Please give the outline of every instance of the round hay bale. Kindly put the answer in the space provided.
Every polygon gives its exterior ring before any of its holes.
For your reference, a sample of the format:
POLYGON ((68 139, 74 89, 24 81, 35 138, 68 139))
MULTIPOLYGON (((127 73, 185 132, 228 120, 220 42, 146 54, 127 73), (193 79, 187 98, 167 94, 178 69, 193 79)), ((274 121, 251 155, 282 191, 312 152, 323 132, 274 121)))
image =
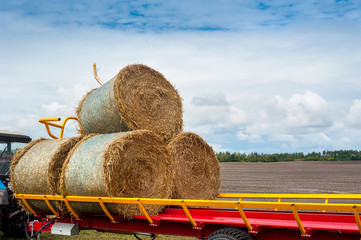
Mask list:
POLYGON ((80 128, 80 133, 84 134, 95 133, 110 133, 141 129, 150 130, 160 135, 166 141, 182 131, 182 101, 176 89, 165 78, 161 73, 141 64, 134 64, 124 68, 112 79, 100 87, 86 95, 80 103, 77 112, 80 128))
MULTIPOLYGON (((174 190, 173 180, 173 173, 171 168, 169 155, 165 144, 160 137, 148 130, 137 130, 137 131, 106 134, 100 134, 84 140, 78 143, 72 150, 63 166, 61 177, 61 189, 62 195, 69 196, 69 195, 117 197, 136 198, 170 198, 174 190)), ((129 217, 134 215, 141 214, 137 205, 125 204, 106 204, 109 211, 113 214, 117 214, 129 217)), ((71 205, 77 213, 104 213, 98 203, 86 203, 72 202, 71 205)), ((144 205, 149 215, 157 214, 164 206, 144 205)))
POLYGON ((179 199, 216 199, 219 193, 220 185, 220 167, 216 156, 211 146, 208 145, 201 137, 194 133, 188 132, 182 132, 170 141, 167 147, 172 161, 174 176, 175 192, 173 197, 179 199))
MULTIPOLYGON (((68 153, 75 144, 83 138, 79 136, 77 137, 58 139, 39 139, 31 142, 26 146, 17 152, 13 159, 10 169, 10 179, 13 189, 16 194, 30 194, 53 195, 59 195, 59 178, 63 164, 66 159, 68 153)), ((45 202, 41 200, 28 200, 28 202, 34 210, 49 210, 49 209, 45 202)))

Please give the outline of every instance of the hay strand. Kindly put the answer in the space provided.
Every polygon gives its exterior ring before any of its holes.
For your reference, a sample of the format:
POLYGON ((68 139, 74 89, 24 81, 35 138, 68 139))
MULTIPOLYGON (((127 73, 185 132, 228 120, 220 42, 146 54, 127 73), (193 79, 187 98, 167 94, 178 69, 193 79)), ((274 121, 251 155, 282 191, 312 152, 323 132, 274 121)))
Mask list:
POLYGON ((220 181, 220 169, 218 161, 212 147, 207 144, 201 137, 194 133, 188 132, 182 132, 170 141, 167 147, 172 160, 174 175, 174 179, 175 189, 174 198, 181 199, 214 199, 219 195, 220 181))

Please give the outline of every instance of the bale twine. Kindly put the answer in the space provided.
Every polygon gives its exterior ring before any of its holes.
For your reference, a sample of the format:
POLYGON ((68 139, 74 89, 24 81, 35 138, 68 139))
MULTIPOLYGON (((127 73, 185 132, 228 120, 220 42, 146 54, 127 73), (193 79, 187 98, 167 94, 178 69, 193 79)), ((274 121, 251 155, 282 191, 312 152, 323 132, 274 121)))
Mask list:
MULTIPOLYGON (((60 139, 46 139, 42 138, 31 142, 26 146, 17 152, 13 159, 10 169, 10 179, 13 189, 16 194, 29 194, 52 195, 59 195, 59 178, 63 164, 70 150, 76 143, 82 139, 81 135, 80 137, 76 137, 60 139)), ((49 210, 49 208, 43 200, 28 200, 28 202, 34 210, 49 210)), ((52 202, 53 208, 56 205, 52 202)))
POLYGON ((87 94, 80 103, 77 109, 81 134, 122 132, 123 131, 143 129, 150 130, 160 135, 166 142, 182 130, 182 101, 176 89, 165 78, 161 73, 141 64, 129 65, 121 70, 118 75, 97 89, 87 94))
MULTIPOLYGON (((95 135, 78 143, 72 150, 63 166, 61 177, 61 189, 62 195, 73 195, 105 197, 154 198, 170 198, 174 190, 173 180, 173 173, 171 168, 169 155, 165 145, 161 138, 152 132, 147 130, 137 130, 137 131, 95 135)), ((137 205, 125 204, 106 204, 109 211, 113 214, 117 214, 130 217, 141 213, 137 205)), ((98 203, 88 203, 72 202, 71 205, 77 213, 104 213, 98 203)), ((155 205, 145 205, 146 210, 151 216, 156 214, 164 207, 155 205)))
POLYGON ((167 147, 172 160, 174 175, 175 192, 173 197, 180 199, 214 199, 219 195, 220 181, 220 169, 218 161, 212 147, 207 144, 201 137, 194 133, 188 132, 182 132, 170 141, 167 147))

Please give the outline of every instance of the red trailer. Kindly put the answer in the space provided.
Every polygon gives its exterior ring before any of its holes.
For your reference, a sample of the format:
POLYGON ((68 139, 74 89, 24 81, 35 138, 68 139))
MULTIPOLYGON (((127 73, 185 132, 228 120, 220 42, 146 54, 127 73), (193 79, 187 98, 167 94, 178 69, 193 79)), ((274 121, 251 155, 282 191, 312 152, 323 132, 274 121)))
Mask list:
POLYGON ((52 215, 56 217, 45 221, 35 221, 29 223, 29 230, 35 231, 50 230, 53 224, 69 224, 81 230, 88 229, 93 229, 98 231, 133 234, 148 234, 153 235, 162 234, 195 237, 202 239, 217 240, 248 240, 252 239, 259 240, 296 240, 300 239, 321 240, 361 240, 361 224, 359 212, 361 208, 361 194, 228 194, 220 194, 218 200, 163 199, 125 198, 72 196, 61 196, 18 194, 15 196, 39 219, 52 215), (107 209, 106 204, 136 204, 143 214, 135 216, 131 219, 127 219, 121 216, 111 215, 107 209), (71 202, 87 202, 98 203, 103 210, 105 214, 79 214, 71 206, 71 202), (49 211, 38 212, 33 210, 26 200, 44 200, 49 207, 49 211), (144 207, 147 203, 167 206, 162 212, 155 216, 149 216, 144 207), (57 212, 51 205, 51 201, 62 201, 67 207, 69 211, 65 212, 57 212))
MULTIPOLYGON (((75 234, 80 230, 91 229, 104 232, 109 232, 133 234, 147 234, 155 236, 159 234, 186 236, 212 240, 299 240, 303 239, 318 240, 361 240, 361 222, 359 213, 361 209, 361 194, 258 194, 240 193, 238 194, 220 194, 217 200, 164 199, 93 197, 83 196, 62 196, 19 194, 15 195, 37 219, 28 223, 28 230, 35 234, 50 230, 54 233, 70 235, 75 234), (143 215, 134 216, 130 219, 110 214, 107 208, 106 204, 137 204, 143 215), (71 202, 85 202, 98 203, 105 214, 79 214, 71 206, 71 202), (144 207, 146 204, 165 205, 164 210, 156 216, 149 216, 144 207), (49 211, 36 211, 28 204, 27 200, 41 200, 46 202, 49 211), (67 207, 67 211, 58 212, 52 207, 51 201, 60 201, 67 207), (54 218, 48 219, 51 214, 54 218)), ((65 123, 70 119, 77 119, 73 116, 65 119, 62 125, 52 123, 52 121, 59 121, 60 118, 42 119, 38 120, 45 124, 49 135, 56 138, 50 131, 49 126, 61 128, 60 137, 62 139, 65 123)))

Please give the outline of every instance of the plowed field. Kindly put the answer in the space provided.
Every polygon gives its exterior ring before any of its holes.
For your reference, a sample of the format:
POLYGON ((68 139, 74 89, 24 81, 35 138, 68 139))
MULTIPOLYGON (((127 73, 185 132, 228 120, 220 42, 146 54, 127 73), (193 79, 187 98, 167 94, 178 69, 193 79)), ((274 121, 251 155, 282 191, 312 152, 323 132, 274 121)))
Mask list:
POLYGON ((306 193, 317 194, 321 193, 334 194, 361 194, 361 161, 316 162, 282 162, 260 163, 221 163, 221 173, 222 181, 221 192, 226 193, 306 193))

